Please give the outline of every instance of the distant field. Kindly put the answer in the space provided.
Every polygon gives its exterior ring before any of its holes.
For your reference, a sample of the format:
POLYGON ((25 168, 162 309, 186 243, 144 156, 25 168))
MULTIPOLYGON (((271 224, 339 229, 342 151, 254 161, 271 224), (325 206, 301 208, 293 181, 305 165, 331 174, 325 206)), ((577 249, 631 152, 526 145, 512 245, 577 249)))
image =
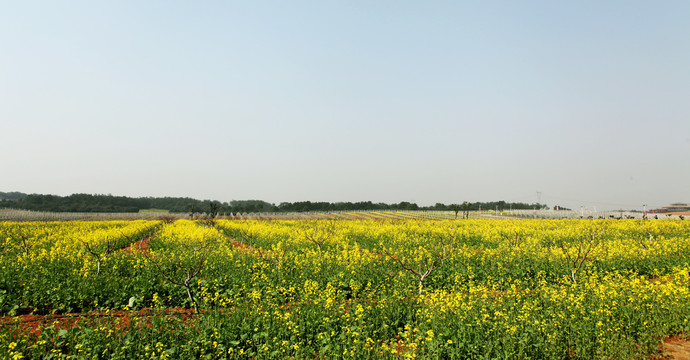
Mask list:
POLYGON ((139 213, 156 213, 165 214, 169 213, 169 210, 163 209, 141 209, 140 208, 139 213))
POLYGON ((47 212, 23 210, 11 209, 0 209, 0 221, 65 221, 88 220, 92 221, 99 220, 150 220, 159 219, 163 216, 174 216, 177 218, 182 218, 186 216, 185 214, 171 214, 150 212, 126 213, 101 213, 83 212, 79 213, 73 212, 47 212))

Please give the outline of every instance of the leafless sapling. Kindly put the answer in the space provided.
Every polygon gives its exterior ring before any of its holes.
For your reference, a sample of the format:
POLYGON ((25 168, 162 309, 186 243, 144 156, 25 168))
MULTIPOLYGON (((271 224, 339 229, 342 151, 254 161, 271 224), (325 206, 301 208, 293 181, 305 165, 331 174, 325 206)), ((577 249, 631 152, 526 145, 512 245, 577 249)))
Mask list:
POLYGON ((431 275, 434 270, 438 269, 451 254, 453 245, 450 239, 451 234, 447 236, 436 235, 438 242, 426 247, 419 247, 418 250, 423 252, 423 254, 418 254, 412 253, 408 258, 401 258, 401 256, 393 253, 390 249, 383 248, 382 253, 395 262, 403 269, 414 276, 418 283, 418 295, 422 293, 424 281, 431 275))
POLYGON ((195 312, 198 312, 198 303, 194 296, 192 288, 192 280, 196 278, 203 269, 206 258, 209 253, 208 249, 212 242, 205 241, 204 243, 188 248, 192 253, 191 259, 185 259, 181 257, 174 259, 167 258, 168 263, 172 265, 172 269, 167 270, 149 253, 144 253, 144 255, 154 266, 157 272, 165 279, 172 284, 184 287, 186 291, 189 300, 192 305, 195 312))
POLYGON ((325 243, 335 236, 336 232, 335 224, 333 220, 316 220, 313 227, 305 230, 302 233, 303 237, 309 242, 317 246, 320 257, 322 253, 322 248, 325 243))
POLYGON ((35 239, 31 237, 23 231, 20 228, 19 233, 19 235, 20 245, 24 251, 27 256, 34 245, 33 240, 36 240, 35 239))
POLYGON ((597 230, 592 229, 586 236, 582 236, 571 241, 562 240, 558 244, 561 250, 561 256, 570 271, 571 279, 576 286, 577 282, 576 275, 583 265, 588 259, 592 251, 598 244, 598 237, 597 230))
POLYGON ((511 249, 515 249, 515 248, 520 246, 525 238, 525 234, 519 230, 515 230, 514 232, 508 233, 505 232, 501 234, 503 238, 507 243, 511 249))
POLYGON ((95 244, 98 246, 93 246, 89 242, 82 239, 79 240, 82 244, 87 253, 95 259, 97 264, 97 270, 96 274, 99 275, 102 263, 107 257, 109 255, 117 249, 117 238, 106 234, 105 240, 100 244, 95 244))

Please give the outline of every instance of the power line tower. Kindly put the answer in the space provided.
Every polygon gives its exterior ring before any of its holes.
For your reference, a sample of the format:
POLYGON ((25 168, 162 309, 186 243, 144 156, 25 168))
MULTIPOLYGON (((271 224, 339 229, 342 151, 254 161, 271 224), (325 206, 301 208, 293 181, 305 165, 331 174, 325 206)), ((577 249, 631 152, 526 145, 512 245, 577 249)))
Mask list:
POLYGON ((538 191, 536 192, 537 196, 537 203, 540 204, 541 204, 541 198, 542 192, 540 191, 538 191))

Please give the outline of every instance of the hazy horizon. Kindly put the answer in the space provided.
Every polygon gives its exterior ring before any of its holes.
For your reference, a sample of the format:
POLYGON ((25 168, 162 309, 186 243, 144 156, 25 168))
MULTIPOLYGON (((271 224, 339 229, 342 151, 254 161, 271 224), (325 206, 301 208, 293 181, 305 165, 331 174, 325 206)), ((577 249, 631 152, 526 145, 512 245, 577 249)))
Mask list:
MULTIPOLYGON (((236 201, 264 201, 276 206, 286 201, 273 202, 262 199, 240 199, 222 200, 210 198, 196 198, 188 196, 165 195, 157 196, 144 195, 140 196, 131 196, 119 194, 105 193, 90 193, 76 192, 78 193, 62 194, 36 193, 24 193, 27 195, 43 195, 67 197, 71 195, 83 194, 92 195, 102 195, 118 197, 145 198, 149 197, 154 198, 191 198, 202 201, 219 201, 222 203, 230 203, 236 201)), ((540 199, 542 205, 547 205, 550 210, 556 210, 556 205, 562 210, 567 208, 571 210, 578 211, 583 210, 596 212, 597 211, 611 211, 626 210, 639 211, 644 210, 634 206, 627 208, 622 206, 618 208, 607 208, 605 209, 599 208, 595 205, 586 205, 594 202, 583 201, 583 205, 579 207, 568 208, 566 205, 558 205, 564 203, 563 201, 559 203, 549 204, 540 199)), ((384 203, 390 205, 398 204, 407 200, 387 202, 380 202, 363 199, 354 201, 347 200, 339 201, 332 201, 329 203, 353 203, 370 201, 375 204, 380 203, 384 203)), ((432 206, 437 203, 441 203, 445 205, 460 204, 463 202, 445 202, 425 203, 413 202, 420 206, 432 206)), ((485 203, 504 201, 504 199, 481 199, 474 202, 485 203)), ((506 201, 506 203, 519 203, 534 204, 538 201, 526 201, 506 201)), ((313 203, 318 202, 324 202, 319 200, 296 200, 290 202, 304 202, 309 201, 313 203)), ((644 204, 647 211, 657 208, 652 207, 648 204, 644 204)), ((12 193, 16 191, 1 191, 5 193, 12 193)), ((672 204, 670 203, 658 207, 658 208, 672 204)), ((537 194, 536 197, 542 197, 541 194, 537 194)))
POLYGON ((412 203, 424 205, 500 200, 605 210, 653 208, 690 200, 690 32, 690 2, 592 1, 573 3, 493 1, 468 4, 453 2, 238 2, 60 2, 11 2, 0 7, 0 122, 0 191, 65 195, 75 193, 186 197, 224 201, 254 199, 275 203, 300 201, 412 203))

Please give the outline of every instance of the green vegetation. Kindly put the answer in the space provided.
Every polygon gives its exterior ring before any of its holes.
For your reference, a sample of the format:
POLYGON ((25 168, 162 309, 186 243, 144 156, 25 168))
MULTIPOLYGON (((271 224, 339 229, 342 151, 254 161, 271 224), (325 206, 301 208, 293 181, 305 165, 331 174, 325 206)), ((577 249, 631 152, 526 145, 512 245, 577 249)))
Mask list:
MULTIPOLYGON (((65 197, 53 195, 10 193, 0 193, 5 195, 7 200, 0 201, 0 206, 17 209, 52 212, 80 212, 133 213, 148 209, 155 209, 166 210, 172 213, 209 213, 214 212, 218 214, 246 213, 287 212, 317 212, 371 210, 422 210, 445 211, 459 211, 461 205, 437 203, 432 206, 423 207, 416 204, 404 201, 396 204, 374 203, 370 201, 354 202, 313 202, 309 201, 293 202, 282 202, 278 206, 261 200, 235 200, 228 202, 221 202, 213 200, 200 200, 183 197, 169 197, 157 198, 153 197, 135 198, 121 196, 105 195, 75 194, 65 197)), ((501 211, 509 209, 543 209, 548 207, 542 204, 511 203, 503 201, 464 203, 461 208, 465 212, 483 209, 488 210, 498 209, 501 211)))
POLYGON ((205 358, 236 359, 324 358, 516 359, 642 359, 658 353, 658 342, 667 336, 690 331, 690 222, 677 220, 533 220, 359 221, 216 221, 212 226, 206 221, 179 220, 172 223, 142 222, 1 223, 0 313, 9 315, 0 334, 0 348, 6 356, 97 358, 205 358), (64 314, 29 324, 18 314, 64 314))
POLYGON ((0 192, 0 201, 7 200, 18 200, 26 197, 28 195, 20 192, 0 192))
POLYGON ((139 213, 161 213, 166 214, 170 212, 169 210, 165 209, 141 209, 140 208, 139 213))

